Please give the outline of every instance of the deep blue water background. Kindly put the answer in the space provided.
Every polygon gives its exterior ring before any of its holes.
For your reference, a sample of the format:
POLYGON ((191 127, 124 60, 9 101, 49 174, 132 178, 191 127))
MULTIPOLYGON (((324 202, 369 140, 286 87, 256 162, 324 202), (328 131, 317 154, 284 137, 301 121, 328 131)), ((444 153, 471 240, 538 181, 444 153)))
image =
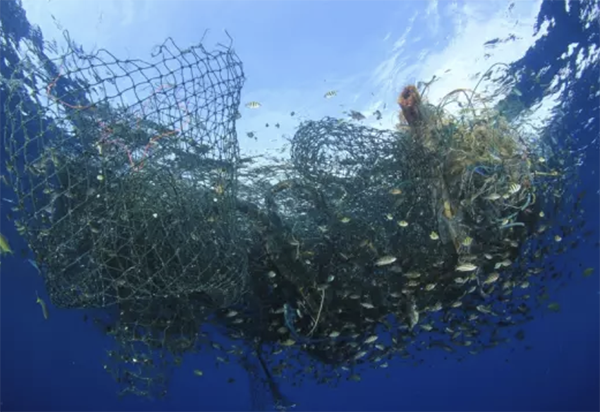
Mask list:
MULTIPOLYGON (((452 359, 444 360, 444 353, 427 354, 427 364, 417 367, 392 363, 387 371, 379 370, 364 373, 362 382, 343 382, 336 390, 307 383, 301 388, 282 387, 285 393, 304 410, 599 410, 599 255, 598 251, 599 201, 598 144, 589 145, 585 166, 580 170, 582 186, 588 192, 581 205, 587 212, 587 225, 595 234, 578 248, 560 257, 559 266, 575 271, 571 282, 554 297, 563 307, 560 313, 537 312, 535 320, 525 326, 526 340, 506 346, 500 346, 459 363, 452 359), (582 270, 592 266, 597 270, 590 278, 582 278, 582 270)), ((18 251, 25 246, 6 216, 6 204, 2 203, 1 230, 17 253, 2 260, 0 281, 1 291, 1 376, 1 410, 247 410, 251 408, 248 379, 241 368, 215 368, 210 356, 197 355, 184 358, 183 366, 174 372, 168 397, 158 403, 130 397, 121 399, 116 397, 117 386, 102 369, 106 350, 112 343, 90 324, 82 321, 83 312, 54 309, 50 304, 50 321, 44 321, 35 302, 35 290, 48 302, 42 279, 33 268, 19 257, 18 251), (194 368, 201 368, 205 375, 200 378, 192 374, 194 368), (235 383, 226 383, 229 377, 235 378, 235 383)), ((530 105, 542 98, 541 84, 546 84, 565 65, 574 64, 575 52, 571 61, 558 58, 575 41, 583 48, 599 42, 597 23, 585 31, 578 15, 580 2, 571 2, 568 14, 564 2, 544 1, 538 22, 554 19, 547 36, 542 37, 513 68, 535 74, 548 67, 539 84, 525 81, 518 86, 525 104, 530 105)), ((591 95, 598 90, 599 63, 595 61, 576 82, 573 76, 565 80, 572 97, 563 99, 563 116, 557 115, 553 128, 570 134, 583 146, 598 137, 598 100, 591 95), (585 128, 581 127, 593 116, 597 120, 585 128)), ((9 32, 28 32, 23 22, 6 22, 6 0, 1 0, 3 29, 9 32)), ((4 113, 0 113, 0 123, 5 124, 4 113)), ((8 190, 2 186, 3 197, 8 190)), ((6 172, 2 161, 2 174, 6 172)))

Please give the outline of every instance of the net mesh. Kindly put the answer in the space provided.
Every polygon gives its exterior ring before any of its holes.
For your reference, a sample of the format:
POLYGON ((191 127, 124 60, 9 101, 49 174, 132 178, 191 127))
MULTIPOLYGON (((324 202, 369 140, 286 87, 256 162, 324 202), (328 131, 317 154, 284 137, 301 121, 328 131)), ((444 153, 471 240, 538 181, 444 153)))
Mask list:
MULTIPOLYGON (((567 248, 540 217, 581 216, 578 206, 560 196, 575 177, 571 171, 578 160, 566 143, 559 149, 554 142, 536 141, 495 110, 476 91, 457 90, 435 105, 424 99, 428 87, 406 87, 399 96, 400 122, 395 130, 381 130, 330 117, 301 123, 293 137, 289 161, 274 161, 264 157, 253 163, 240 158, 235 123, 239 116, 240 94, 244 79, 241 62, 229 46, 210 51, 200 44, 183 50, 169 40, 154 51, 151 62, 119 59, 106 51, 88 55, 72 42, 60 58, 50 59, 42 52, 39 32, 28 56, 21 57, 9 74, 3 70, 4 150, 8 186, 15 192, 14 221, 20 234, 27 240, 41 269, 53 305, 64 308, 88 308, 100 311, 95 320, 118 344, 104 367, 124 386, 123 392, 149 396, 166 394, 169 367, 180 365, 183 353, 211 349, 220 363, 236 357, 258 387, 261 379, 280 408, 292 405, 278 389, 276 377, 297 381, 308 375, 325 385, 345 378, 358 381, 360 366, 383 366, 396 355, 415 362, 415 352, 432 348, 475 353, 508 340, 495 326, 513 326, 530 319, 530 309, 540 303, 526 292, 531 285, 547 289, 546 256, 567 248), (210 323, 232 340, 222 345, 203 329, 210 323), (238 340, 251 347, 258 364, 232 342, 238 340)), ((498 65, 483 76, 496 77, 500 92, 513 88, 514 80, 498 65)), ((563 238, 570 229, 561 227, 563 238)))
POLYGON ((236 240, 235 208, 237 143, 234 121, 243 79, 241 64, 232 52, 220 51, 211 54, 200 46, 183 51, 168 42, 154 56, 160 63, 118 60, 105 51, 91 57, 74 52, 61 57, 59 72, 44 90, 34 90, 40 99, 47 99, 42 116, 52 119, 52 133, 31 136, 16 123, 21 105, 8 99, 10 127, 24 131, 22 139, 6 139, 7 160, 15 172, 13 182, 20 207, 30 212, 18 223, 27 229, 24 234, 40 263, 48 269, 47 284, 53 303, 61 307, 102 307, 124 302, 135 305, 156 297, 171 299, 195 293, 204 294, 218 306, 233 304, 244 290, 246 281, 245 259, 236 240), (66 77, 78 87, 61 87, 61 80, 66 77), (82 96, 95 96, 93 103, 82 96))
MULTIPOLYGON (((175 353, 194 347, 199 328, 206 319, 207 310, 234 305, 247 290, 247 257, 238 239, 235 206, 238 149, 235 120, 244 78, 240 61, 229 47, 210 52, 200 45, 182 51, 169 40, 154 53, 152 62, 117 59, 105 50, 89 56, 74 46, 57 60, 45 60, 45 67, 38 67, 26 57, 5 84, 14 88, 6 97, 5 158, 11 185, 16 195, 17 229, 25 237, 45 277, 48 292, 54 306, 66 308, 109 308, 118 305, 117 328, 109 328, 119 341, 129 344, 141 340, 149 349, 162 347, 175 353), (24 100, 17 85, 28 86, 32 100, 24 100), (41 127, 27 126, 35 118, 41 127)), ((120 357, 135 359, 140 349, 128 348, 120 357)))

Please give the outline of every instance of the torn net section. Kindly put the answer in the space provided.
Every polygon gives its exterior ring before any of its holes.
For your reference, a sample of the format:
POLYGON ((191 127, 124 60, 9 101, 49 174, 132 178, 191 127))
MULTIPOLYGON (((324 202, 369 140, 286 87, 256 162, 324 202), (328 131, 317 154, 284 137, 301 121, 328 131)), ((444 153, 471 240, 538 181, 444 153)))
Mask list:
POLYGON ((239 239, 235 211, 239 151, 235 125, 244 77, 241 62, 230 48, 219 47, 211 52, 200 45, 181 50, 170 39, 154 52, 151 62, 119 59, 104 50, 89 56, 71 42, 68 52, 53 61, 37 48, 13 72, 5 102, 4 148, 11 186, 17 197, 15 224, 35 254, 53 304, 65 308, 111 308, 108 331, 121 343, 121 351, 110 356, 132 364, 133 370, 116 372, 119 382, 139 381, 129 389, 142 394, 152 386, 138 369, 165 361, 151 359, 151 349, 161 348, 173 355, 195 347, 199 330, 210 310, 235 304, 247 289, 247 257, 239 239))

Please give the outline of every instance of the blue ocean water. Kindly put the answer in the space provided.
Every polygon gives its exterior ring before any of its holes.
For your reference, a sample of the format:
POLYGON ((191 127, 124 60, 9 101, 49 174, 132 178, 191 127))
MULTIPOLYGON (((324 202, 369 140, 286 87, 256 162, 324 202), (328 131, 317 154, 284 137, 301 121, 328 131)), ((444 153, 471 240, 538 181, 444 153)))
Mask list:
MULTIPOLYGON (((281 386, 282 391, 303 410, 599 410, 600 383, 599 330, 600 279, 598 243, 600 227, 598 129, 600 63, 596 60, 576 75, 578 51, 600 46, 597 24, 586 25, 581 16, 583 7, 598 7, 598 3, 544 1, 538 17, 538 23, 551 22, 548 30, 512 68, 533 74, 517 86, 524 106, 533 105, 543 97, 543 87, 564 70, 558 87, 563 86, 561 110, 554 115, 553 129, 566 133, 586 149, 586 159, 580 170, 581 186, 572 189, 578 194, 585 191, 581 205, 586 211, 587 228, 594 234, 582 241, 579 247, 562 254, 555 267, 565 273, 565 285, 553 298, 562 306, 559 314, 540 310, 534 314, 535 319, 523 327, 526 339, 492 349, 460 362, 442 352, 425 353, 426 363, 416 366, 391 361, 388 370, 374 370, 363 373, 361 382, 343 382, 335 389, 307 380, 302 387, 281 386), (583 278, 583 270, 589 267, 596 268, 592 276, 583 278), (560 58, 573 43, 575 50, 566 58, 560 58), (537 75, 539 82, 527 81, 537 75)), ((241 368, 216 366, 211 354, 186 355, 181 367, 173 373, 168 396, 159 402, 132 397, 117 398, 118 387, 102 367, 112 342, 88 321, 83 322, 83 311, 54 309, 50 304, 50 319, 45 322, 35 301, 35 291, 49 303, 41 276, 18 253, 3 258, 0 269, 1 329, 0 410, 250 410, 252 405, 248 376, 241 368), (194 376, 193 369, 203 369, 203 377, 194 376)), ((28 36, 27 20, 18 19, 18 3, 2 0, 0 6, 3 39, 28 36)), ((7 217, 8 205, 2 201, 1 231, 16 252, 26 247, 7 217)), ((0 61, 3 76, 8 77, 11 67, 0 61)), ((6 116, 1 112, 0 125, 6 125, 6 116)), ((2 185, 2 197, 11 195, 2 185)), ((2 174, 8 173, 2 161, 2 174)))

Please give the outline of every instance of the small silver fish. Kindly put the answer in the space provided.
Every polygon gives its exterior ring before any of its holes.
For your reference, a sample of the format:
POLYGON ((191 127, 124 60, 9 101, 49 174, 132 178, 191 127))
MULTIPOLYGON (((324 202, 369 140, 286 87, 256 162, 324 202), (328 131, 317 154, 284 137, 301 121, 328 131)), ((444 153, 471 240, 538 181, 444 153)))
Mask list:
POLYGON ((390 255, 379 258, 375 263, 376 266, 383 266, 388 265, 393 263, 398 259, 395 257, 390 255))
POLYGON ((361 302, 361 306, 363 306, 365 308, 369 309, 373 309, 375 306, 373 304, 366 302, 362 303, 361 302))
POLYGON ((373 336, 369 336, 366 340, 365 338, 364 344, 369 344, 375 342, 378 338, 378 336, 376 335, 371 335, 373 336))
POLYGON ((474 265, 470 263, 466 263, 460 265, 455 268, 456 271, 466 272, 473 271, 477 269, 477 266, 474 265))
POLYGON ((36 262, 35 261, 31 259, 27 259, 30 264, 39 272, 37 273, 41 273, 40 269, 36 262))
POLYGON ((412 330, 417 324, 419 320, 419 313, 416 306, 415 301, 411 302, 411 303, 409 315, 409 329, 412 330))
POLYGON ((362 351, 358 353, 354 356, 354 360, 357 360, 365 356, 368 352, 366 351, 362 351))

